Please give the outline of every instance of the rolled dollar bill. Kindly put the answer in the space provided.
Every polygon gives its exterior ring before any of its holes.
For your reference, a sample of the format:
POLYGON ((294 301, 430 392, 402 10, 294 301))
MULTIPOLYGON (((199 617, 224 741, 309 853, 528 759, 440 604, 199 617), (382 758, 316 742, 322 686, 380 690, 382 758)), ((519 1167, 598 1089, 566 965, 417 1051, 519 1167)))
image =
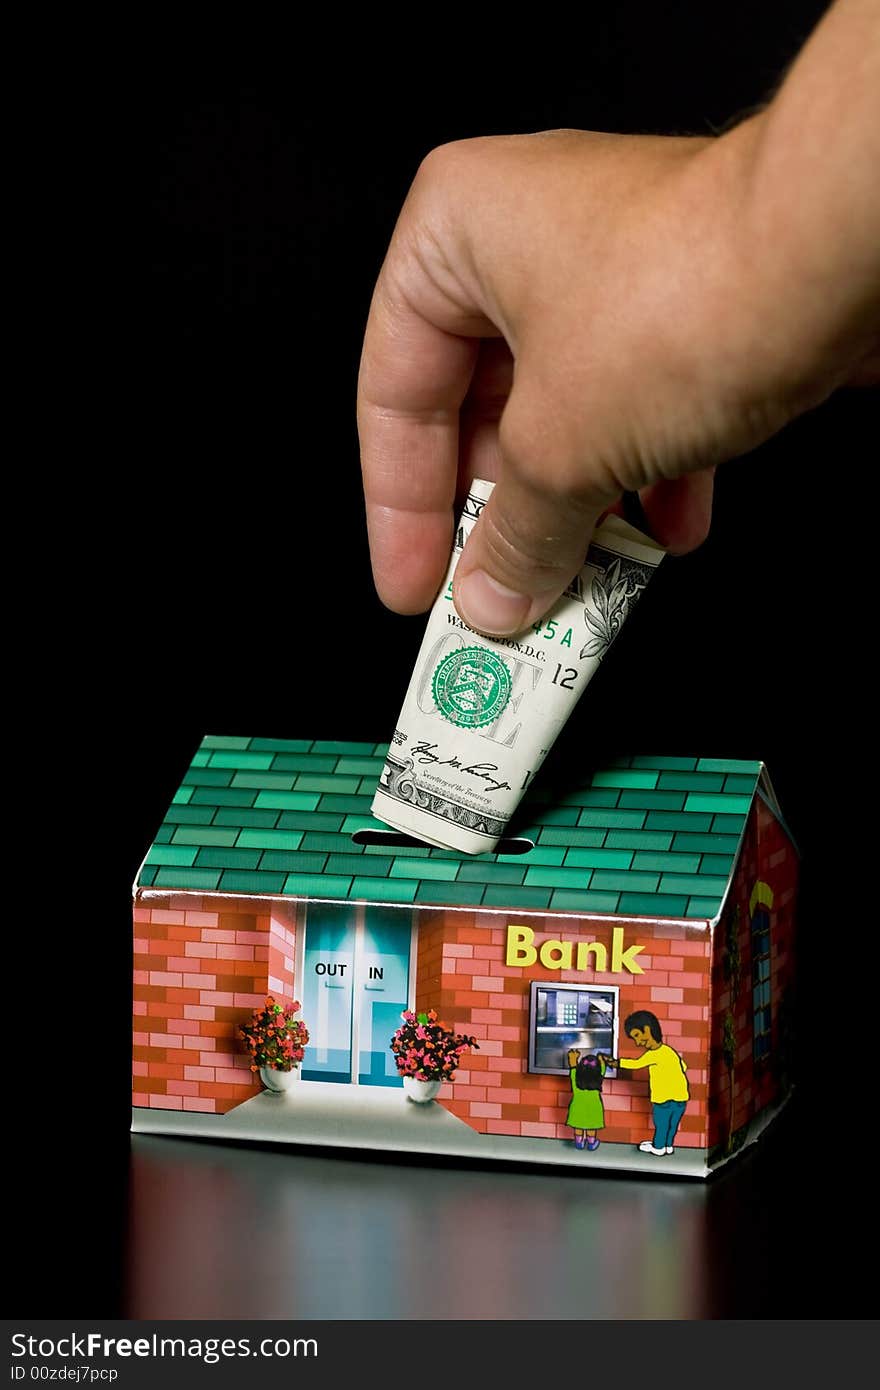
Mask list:
POLYGON ((595 531, 583 568, 546 617, 515 638, 488 638, 466 626, 452 604, 452 579, 464 545, 495 485, 474 479, 456 533, 450 567, 431 614, 372 805, 372 814, 390 827, 436 846, 474 854, 493 850, 505 834, 511 816, 663 556, 663 549, 629 524, 611 515, 595 531))

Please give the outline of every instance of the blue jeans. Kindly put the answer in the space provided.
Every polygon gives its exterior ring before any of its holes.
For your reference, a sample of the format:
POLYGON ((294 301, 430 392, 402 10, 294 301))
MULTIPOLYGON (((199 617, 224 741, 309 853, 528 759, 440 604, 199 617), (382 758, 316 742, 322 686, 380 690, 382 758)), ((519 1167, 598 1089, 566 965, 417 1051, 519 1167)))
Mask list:
POLYGON ((665 1102, 652 1104, 652 1108, 655 1131, 653 1139, 653 1147, 660 1149, 673 1147, 674 1139, 686 1109, 686 1102, 669 1100, 665 1102))

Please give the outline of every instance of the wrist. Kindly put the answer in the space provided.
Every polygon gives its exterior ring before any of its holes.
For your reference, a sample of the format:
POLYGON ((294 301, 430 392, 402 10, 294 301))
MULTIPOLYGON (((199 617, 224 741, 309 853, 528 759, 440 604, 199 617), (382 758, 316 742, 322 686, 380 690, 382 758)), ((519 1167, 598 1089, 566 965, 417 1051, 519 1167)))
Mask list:
POLYGON ((731 186, 738 189, 739 206, 727 207, 744 281, 744 293, 768 350, 753 342, 757 362, 763 361, 774 390, 794 413, 822 398, 848 378, 860 362, 880 345, 880 183, 875 175, 880 157, 880 19, 870 6, 854 2, 835 5, 769 106, 719 140, 705 158, 732 169, 731 186))

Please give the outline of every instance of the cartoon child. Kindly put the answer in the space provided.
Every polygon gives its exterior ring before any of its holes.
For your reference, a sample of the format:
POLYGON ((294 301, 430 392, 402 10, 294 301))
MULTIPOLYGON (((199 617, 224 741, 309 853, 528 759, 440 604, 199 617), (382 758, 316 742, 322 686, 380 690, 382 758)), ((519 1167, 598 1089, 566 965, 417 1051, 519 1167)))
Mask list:
POLYGON ((674 1140, 689 1099, 689 1090, 685 1073, 687 1069, 685 1061, 672 1047, 663 1043, 661 1024, 652 1012, 641 1010, 631 1014, 625 1019, 624 1030, 636 1045, 644 1049, 644 1055, 635 1059, 604 1059, 607 1065, 626 1070, 648 1069, 650 1095, 655 1130, 653 1139, 639 1143, 639 1150, 657 1156, 671 1155, 674 1151, 674 1140))
POLYGON ((567 1055, 572 1096, 567 1116, 567 1124, 575 1129, 575 1148, 595 1151, 600 1146, 597 1131, 605 1125, 604 1109, 601 1092, 602 1081, 606 1068, 605 1060, 590 1054, 581 1055, 572 1048, 567 1055))

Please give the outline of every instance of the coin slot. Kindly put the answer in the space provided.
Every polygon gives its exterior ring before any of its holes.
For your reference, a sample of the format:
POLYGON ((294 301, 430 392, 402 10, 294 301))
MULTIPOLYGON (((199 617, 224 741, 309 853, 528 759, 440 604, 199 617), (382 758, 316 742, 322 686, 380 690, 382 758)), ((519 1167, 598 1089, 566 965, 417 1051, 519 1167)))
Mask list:
MULTIPOLYGON (((364 846, 374 845, 390 849, 397 848, 418 848, 427 851, 430 847, 425 842, 401 832, 386 830, 363 829, 351 833, 353 843, 364 846)), ((494 848, 493 853, 507 855, 527 855, 534 847, 534 841, 523 837, 508 837, 500 840, 494 848)))

